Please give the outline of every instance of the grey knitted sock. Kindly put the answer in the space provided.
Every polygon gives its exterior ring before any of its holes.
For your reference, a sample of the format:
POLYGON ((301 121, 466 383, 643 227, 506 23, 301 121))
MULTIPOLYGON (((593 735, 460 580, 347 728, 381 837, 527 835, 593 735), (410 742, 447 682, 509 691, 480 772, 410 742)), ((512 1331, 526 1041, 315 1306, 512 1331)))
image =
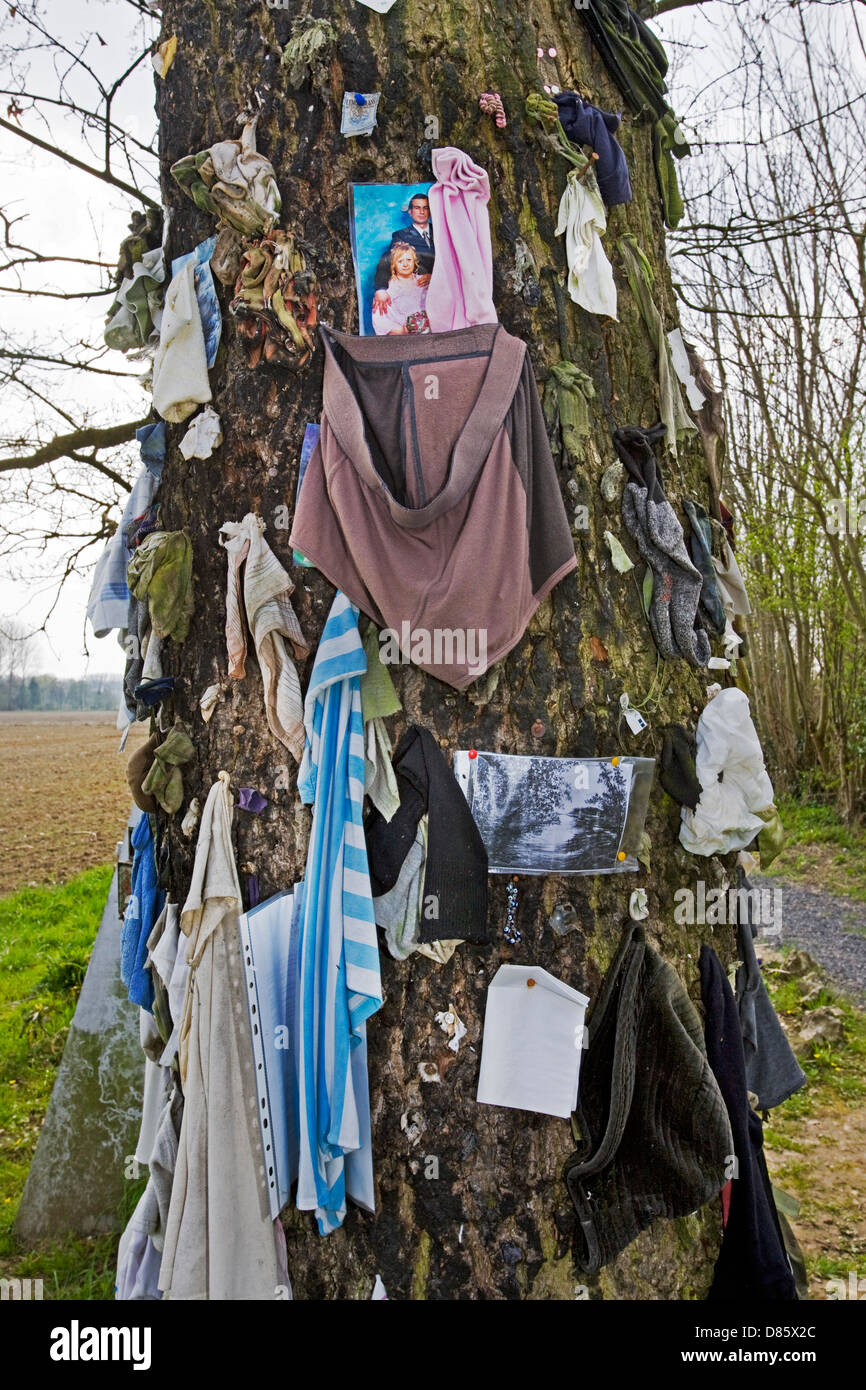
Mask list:
POLYGON ((661 655, 667 660, 684 659, 696 666, 706 666, 710 656, 709 638, 704 630, 694 628, 702 587, 702 576, 689 558, 682 526, 671 505, 664 495, 646 432, 631 429, 615 432, 614 442, 631 475, 622 495, 622 517, 642 556, 653 572, 653 593, 648 617, 652 634, 661 655), (640 473, 635 465, 634 442, 641 443, 644 456, 640 473), (641 483, 635 480, 636 474, 642 477, 641 483), (630 436, 643 436, 637 441, 630 436))

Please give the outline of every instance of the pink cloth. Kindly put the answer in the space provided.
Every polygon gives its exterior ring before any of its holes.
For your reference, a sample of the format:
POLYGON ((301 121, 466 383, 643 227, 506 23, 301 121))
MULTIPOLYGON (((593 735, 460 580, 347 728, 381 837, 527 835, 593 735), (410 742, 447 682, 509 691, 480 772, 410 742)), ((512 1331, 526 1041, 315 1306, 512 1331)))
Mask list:
POLYGON ((437 181, 428 192, 435 249, 435 260, 426 300, 426 310, 433 333, 499 322, 492 298, 492 246, 487 206, 490 194, 488 174, 456 147, 445 147, 432 151, 432 168, 437 181))

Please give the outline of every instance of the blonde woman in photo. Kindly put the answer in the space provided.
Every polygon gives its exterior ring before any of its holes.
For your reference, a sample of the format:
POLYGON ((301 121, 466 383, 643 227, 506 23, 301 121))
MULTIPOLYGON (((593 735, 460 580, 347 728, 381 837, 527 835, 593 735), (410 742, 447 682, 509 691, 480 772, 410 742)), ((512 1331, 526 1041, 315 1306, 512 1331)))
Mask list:
POLYGON ((429 328, 424 310, 429 276, 420 276, 418 256, 414 248, 405 243, 397 242, 391 247, 390 260, 390 277, 387 289, 390 302, 385 310, 373 314, 373 325, 376 335, 403 335, 413 332, 428 332, 429 328))

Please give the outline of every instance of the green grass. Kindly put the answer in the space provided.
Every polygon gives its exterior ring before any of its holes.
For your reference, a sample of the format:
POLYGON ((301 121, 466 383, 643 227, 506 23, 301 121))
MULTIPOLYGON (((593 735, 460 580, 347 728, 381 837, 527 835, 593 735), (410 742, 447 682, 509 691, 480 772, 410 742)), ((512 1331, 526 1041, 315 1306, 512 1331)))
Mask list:
POLYGON ((22 1249, 10 1230, 18 1206, 108 892, 113 867, 106 866, 86 871, 64 885, 24 890, 0 900, 0 1272, 7 1276, 44 1278, 44 1298, 96 1299, 113 1297, 116 1236, 91 1240, 68 1238, 28 1251, 22 1249))
POLYGON ((786 846, 766 872, 771 876, 780 876, 796 882, 805 882, 831 893, 866 901, 866 827, 846 827, 831 807, 780 798, 778 805, 786 833, 786 846))
POLYGON ((808 1083, 773 1111, 764 1132, 766 1149, 785 1155, 784 1163, 774 1174, 773 1181, 800 1200, 802 1218, 811 1220, 823 1214, 832 1216, 839 1254, 831 1258, 824 1254, 806 1255, 807 1270, 813 1285, 838 1276, 845 1277, 852 1268, 861 1276, 866 1274, 866 1257, 861 1247, 843 1232, 860 1220, 860 1209, 844 1182, 831 1195, 825 1192, 819 1203, 814 1178, 816 1164, 822 1162, 822 1152, 809 1151, 802 1141, 804 1134, 803 1120, 818 1115, 828 1126, 823 1158, 832 1150, 832 1135, 846 1110, 861 1109, 866 1101, 866 1013, 852 1006, 844 997, 836 996, 831 986, 822 988, 816 999, 805 1002, 801 997, 801 979, 780 979, 776 971, 783 968, 791 948, 783 948, 764 963, 764 974, 770 996, 779 1015, 796 1027, 804 1025, 811 1010, 830 1004, 841 1010, 845 1040, 834 1046, 816 1041, 806 1055, 797 1054, 808 1083))

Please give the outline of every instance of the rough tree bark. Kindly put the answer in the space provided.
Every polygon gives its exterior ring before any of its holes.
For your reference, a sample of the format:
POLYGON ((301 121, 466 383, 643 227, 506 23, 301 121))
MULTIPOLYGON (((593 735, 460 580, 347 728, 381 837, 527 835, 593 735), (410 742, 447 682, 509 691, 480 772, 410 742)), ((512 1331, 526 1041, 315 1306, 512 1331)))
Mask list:
MULTIPOLYGON (((651 127, 626 118, 621 134, 635 191, 634 202, 611 213, 606 241, 620 290, 620 323, 603 322, 574 306, 566 295, 564 245, 553 229, 568 167, 523 116, 526 94, 539 89, 537 44, 556 48, 560 85, 584 88, 607 110, 623 105, 569 0, 399 0, 388 15, 312 0, 311 13, 328 17, 340 35, 324 73, 329 100, 311 83, 291 91, 280 69, 280 55, 300 6, 270 11, 262 0, 164 1, 162 38, 178 35, 178 57, 158 92, 163 196, 171 211, 170 254, 175 256, 215 230, 168 176, 172 161, 238 132, 238 114, 261 103, 257 145, 274 163, 283 198, 283 223, 301 242, 317 284, 319 318, 345 330, 358 331, 346 211, 348 183, 429 181, 425 119, 439 118, 439 143, 458 145, 490 172, 496 303, 505 328, 527 341, 540 385, 559 356, 575 361, 595 382, 591 435, 580 459, 553 442, 567 509, 588 508, 589 530, 574 530, 579 568, 547 598, 518 646, 491 674, 462 695, 411 667, 394 668, 404 713, 393 722, 395 739, 409 720, 429 725, 445 749, 474 746, 514 753, 584 756, 659 752, 659 724, 694 717, 705 701, 704 680, 683 663, 666 669, 649 731, 635 739, 618 716, 623 689, 638 703, 652 686, 658 664, 633 577, 614 572, 602 537, 607 527, 625 538, 617 503, 604 503, 598 481, 614 456, 610 430, 630 422, 650 426, 658 417, 656 358, 615 254, 615 236, 633 230, 654 265, 659 302, 669 327, 678 321, 664 254, 664 229, 651 152, 651 127), (370 139, 345 140, 338 132, 343 90, 380 91, 379 126, 370 139), (484 90, 500 91, 509 119, 502 131, 477 106, 484 90), (518 270, 517 241, 529 247, 536 269, 518 270)), ((351 1209, 342 1230, 322 1239, 310 1214, 286 1211, 290 1271, 297 1298, 369 1298, 377 1272, 393 1299, 574 1299, 583 1283, 570 1258, 572 1212, 561 1169, 574 1145, 567 1122, 475 1104, 486 988, 501 961, 535 962, 594 997, 627 919, 628 893, 640 883, 649 891, 651 939, 681 972, 694 998, 701 928, 672 925, 671 893, 701 872, 677 846, 678 808, 655 786, 651 806, 652 872, 630 877, 520 880, 520 946, 506 945, 504 881, 491 878, 491 946, 462 946, 444 968, 418 955, 401 964, 381 952, 385 1005, 369 1025, 371 1095, 377 1192, 376 1217, 351 1209), (469 1031, 455 1057, 433 1014, 453 1004, 469 1031), (566 937, 554 936, 547 919, 557 901, 575 905, 581 925, 566 937), (435 1060, 443 1084, 421 1085, 417 1065, 435 1060), (438 1178, 427 1177, 429 1155, 438 1158, 438 1178)), ((280 768, 292 760, 267 730, 255 664, 205 726, 196 705, 203 688, 225 675, 225 558, 216 541, 220 523, 255 510, 268 522, 267 538, 297 584, 295 603, 305 634, 316 641, 334 592, 318 572, 293 567, 287 531, 274 528, 279 506, 292 510, 304 424, 320 415, 322 350, 300 376, 267 366, 248 370, 227 311, 223 341, 211 379, 226 441, 213 460, 184 462, 176 446, 184 427, 172 428, 162 490, 164 525, 188 528, 194 543, 196 611, 188 640, 169 657, 183 685, 177 708, 195 734, 196 758, 184 772, 186 794, 204 796, 221 768, 270 797, 269 811, 236 822, 238 864, 255 867, 265 897, 301 877, 310 817, 296 796, 294 763, 288 788, 281 787, 280 768)), ((651 1229, 588 1287, 590 1298, 701 1298, 718 1248, 719 1217, 713 1209, 651 1229)), ((676 464, 664 460, 669 495, 708 498, 697 433, 676 464)), ((193 857, 176 817, 170 829, 174 895, 183 901, 193 857)), ((721 928, 719 950, 727 957, 731 928, 721 928)))

